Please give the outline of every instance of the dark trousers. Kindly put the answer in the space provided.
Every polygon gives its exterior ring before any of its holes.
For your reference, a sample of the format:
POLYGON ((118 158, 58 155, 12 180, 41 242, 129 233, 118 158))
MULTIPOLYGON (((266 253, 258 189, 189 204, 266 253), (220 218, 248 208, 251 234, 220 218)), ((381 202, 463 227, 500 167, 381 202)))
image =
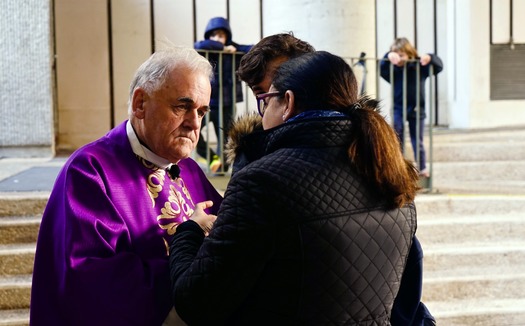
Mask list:
MULTIPOLYGON (((219 106, 211 106, 210 115, 209 119, 213 124, 215 133, 217 136, 218 145, 216 150, 212 149, 207 143, 205 139, 204 135, 201 134, 197 145, 197 152, 201 157, 206 158, 209 152, 210 161, 212 160, 214 155, 220 155, 223 149, 224 144, 222 143, 221 142, 220 136, 222 133, 223 141, 224 143, 227 141, 228 133, 233 117, 234 109, 233 104, 228 106, 224 106, 222 128, 219 117, 219 106)), ((203 118, 203 123, 201 126, 201 131, 205 121, 203 118)), ((225 165, 225 170, 227 169, 225 165)))
MULTIPOLYGON (((420 172, 426 168, 426 154, 423 142, 424 128, 424 118, 419 120, 419 138, 417 132, 417 117, 407 117, 407 122, 408 120, 410 138, 414 155, 414 159, 417 160, 417 143, 419 139, 419 160, 418 164, 420 172)), ((399 140, 401 144, 402 150, 404 150, 404 127, 403 114, 402 110, 394 110, 394 128, 399 140)))

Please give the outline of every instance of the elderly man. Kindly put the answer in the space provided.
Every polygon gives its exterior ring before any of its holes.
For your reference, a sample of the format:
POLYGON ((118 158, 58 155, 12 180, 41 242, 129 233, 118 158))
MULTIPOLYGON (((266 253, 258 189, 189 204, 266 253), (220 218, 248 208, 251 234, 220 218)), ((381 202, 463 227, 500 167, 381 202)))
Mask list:
POLYGON ((150 325, 173 324, 176 317, 172 309, 168 268, 168 245, 179 224, 190 218, 198 202, 211 201, 214 206, 207 208, 208 213, 215 214, 222 199, 195 162, 189 157, 198 140, 202 119, 209 109, 212 69, 207 60, 192 49, 180 48, 167 48, 154 54, 138 68, 130 87, 129 120, 124 122, 99 139, 79 149, 73 153, 58 176, 43 216, 37 244, 32 289, 30 321, 32 325, 150 325))

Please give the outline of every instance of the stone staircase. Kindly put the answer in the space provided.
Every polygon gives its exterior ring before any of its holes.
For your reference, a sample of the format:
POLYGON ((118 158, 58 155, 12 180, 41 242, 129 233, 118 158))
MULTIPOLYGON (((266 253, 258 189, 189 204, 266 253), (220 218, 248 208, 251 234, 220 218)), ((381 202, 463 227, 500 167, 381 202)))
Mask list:
MULTIPOLYGON (((425 270, 423 292, 423 299, 436 318, 439 326, 480 325, 525 325, 525 128, 509 130, 459 131, 436 130, 433 139, 433 163, 431 167, 431 191, 421 193, 416 199, 418 214, 418 235, 425 253, 425 270)), ((48 196, 46 192, 30 193, 0 193, 0 326, 11 325, 28 325, 31 278, 36 240, 40 219, 48 196)), ((211 179, 219 190, 223 190, 227 181, 224 177, 211 179)), ((0 161, 0 182, 8 175, 0 161)))
POLYGON ((9 194, 0 197, 0 325, 10 325, 14 326, 29 325, 29 309, 31 282, 31 276, 33 269, 33 262, 37 236, 43 210, 47 201, 47 195, 32 195, 9 194))
POLYGON ((456 326, 493 325, 525 325, 525 127, 514 129, 486 130, 463 132, 436 130, 433 137, 432 194, 420 196, 416 199, 418 214, 418 235, 424 250, 424 276, 423 299, 436 318, 438 325, 456 326))
POLYGON ((417 198, 418 218, 418 236, 424 248, 424 276, 423 299, 438 321, 438 325, 499 325, 525 325, 525 196, 489 195, 454 195, 437 195, 417 198))

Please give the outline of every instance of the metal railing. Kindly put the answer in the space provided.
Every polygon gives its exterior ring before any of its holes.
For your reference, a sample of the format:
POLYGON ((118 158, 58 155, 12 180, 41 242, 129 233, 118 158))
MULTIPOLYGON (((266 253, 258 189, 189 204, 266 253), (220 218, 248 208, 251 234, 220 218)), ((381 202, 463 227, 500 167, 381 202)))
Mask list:
MULTIPOLYGON (((359 81, 359 92, 362 96, 367 95, 382 100, 389 98, 391 102, 389 110, 392 126, 394 122, 394 82, 393 65, 390 63, 390 96, 382 96, 381 91, 381 84, 380 68, 381 62, 388 59, 366 57, 364 52, 358 57, 349 57, 345 58, 354 69, 356 73, 361 70, 359 81), (368 68, 371 64, 375 65, 374 76, 368 76, 368 68), (375 81, 374 88, 369 87, 370 80, 375 81)), ((428 144, 426 148, 426 165, 429 172, 429 178, 421 178, 420 184, 423 190, 432 191, 433 154, 433 113, 435 109, 435 76, 431 65, 429 80, 429 91, 426 95, 428 112, 427 123, 428 136, 424 138, 428 144)), ((420 153, 420 124, 416 122, 416 142, 411 155, 407 150, 406 139, 410 139, 410 134, 407 122, 408 89, 407 84, 407 66, 405 65, 403 71, 403 129, 404 133, 401 146, 406 158, 413 161, 419 169, 421 160, 420 153)), ((223 132, 216 135, 217 142, 213 143, 213 138, 211 132, 209 115, 206 115, 205 121, 207 129, 200 137, 205 137, 207 146, 205 159, 207 163, 204 169, 209 175, 226 175, 230 172, 224 168, 224 163, 217 172, 211 172, 209 165, 210 160, 209 149, 211 145, 216 146, 216 150, 221 162, 225 162, 224 152, 225 136, 223 132)), ((219 94, 219 130, 224 130, 225 125, 223 111, 224 106, 223 99, 223 56, 226 52, 220 51, 211 51, 197 50, 208 59, 211 54, 217 54, 219 94)), ((233 120, 237 112, 236 91, 236 67, 235 60, 232 60, 232 86, 233 120)), ((420 83, 416 81, 416 109, 416 121, 420 121, 421 110, 420 103, 420 83)), ((246 105, 246 112, 256 109, 248 107, 248 101, 251 91, 245 86, 243 90, 243 98, 246 105)), ((420 80, 420 66, 416 64, 416 80, 420 80)), ((234 56, 244 54, 241 52, 236 52, 234 56)), ((415 62, 415 59, 408 62, 415 62)))
MULTIPOLYGON (((390 77, 389 83, 380 77, 380 67, 382 62, 388 61, 388 59, 367 57, 363 51, 359 57, 351 57, 345 58, 352 66, 357 75, 357 69, 362 69, 359 94, 364 95, 369 95, 380 100, 390 99, 389 116, 393 127, 394 123, 394 105, 395 101, 394 82, 394 65, 389 63, 390 77), (367 82, 371 79, 368 75, 368 66, 373 63, 375 70, 375 84, 371 90, 367 82), (381 81, 389 84, 390 96, 381 94, 381 81)), ((414 91, 416 96, 415 103, 416 120, 415 146, 412 146, 413 154, 407 150, 406 139, 410 139, 410 133, 407 120, 408 97, 407 76, 407 65, 403 66, 402 104, 403 111, 402 116, 404 136, 400 137, 402 150, 404 155, 407 159, 412 160, 419 170, 421 160, 420 153, 420 136, 421 132, 420 127, 421 105, 420 65, 415 65, 416 69, 416 87, 414 91)), ((424 177, 420 178, 420 186, 427 191, 432 191, 433 185, 433 132, 435 105, 435 81, 434 68, 431 64, 428 78, 429 86, 425 102, 429 114, 426 115, 428 137, 424 137, 423 147, 426 147, 426 167, 429 173, 429 178, 424 177)), ((420 61, 418 60, 407 60, 407 63, 420 61)))
MULTIPOLYGON (((216 174, 223 175, 229 173, 225 166, 224 146, 227 139, 224 131, 226 126, 229 121, 224 121, 224 96, 223 92, 224 70, 223 72, 224 55, 232 56, 232 65, 231 69, 232 83, 231 96, 232 114, 231 119, 235 119, 237 112, 237 81, 236 68, 237 56, 243 55, 243 52, 238 52, 232 53, 214 50, 196 50, 202 55, 209 60, 211 55, 215 55, 211 62, 214 67, 216 81, 219 87, 218 92, 218 135, 214 130, 210 130, 210 114, 205 115, 205 133, 201 133, 200 137, 204 137, 206 144, 206 157, 204 157, 206 164, 197 160, 203 168, 208 174, 216 174), (219 170, 212 172, 210 166, 212 159, 210 156, 210 150, 211 146, 215 147, 214 151, 217 155, 221 163, 219 170), (212 135, 210 131, 214 133, 212 135), (213 141, 215 138, 216 142, 213 141)), ((248 89, 246 86, 243 92, 243 99, 246 100, 248 89)), ((196 159, 197 152, 194 156, 196 159)))

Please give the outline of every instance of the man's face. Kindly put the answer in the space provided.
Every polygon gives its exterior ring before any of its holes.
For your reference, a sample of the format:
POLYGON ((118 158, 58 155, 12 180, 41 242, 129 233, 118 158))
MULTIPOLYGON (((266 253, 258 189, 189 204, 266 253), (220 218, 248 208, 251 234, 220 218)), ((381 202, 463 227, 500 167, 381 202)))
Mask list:
POLYGON ((171 72, 165 83, 156 91, 150 94, 139 88, 133 93, 133 114, 137 119, 138 126, 134 126, 140 139, 156 154, 174 163, 190 156, 198 141, 202 119, 204 115, 209 109, 208 105, 210 100, 211 90, 209 77, 203 74, 197 74, 186 68, 180 68, 171 72))
POLYGON ((258 83, 254 85, 251 85, 251 89, 254 95, 260 94, 268 92, 272 83, 273 77, 275 72, 281 64, 290 59, 285 56, 274 59, 269 62, 263 79, 258 83))

